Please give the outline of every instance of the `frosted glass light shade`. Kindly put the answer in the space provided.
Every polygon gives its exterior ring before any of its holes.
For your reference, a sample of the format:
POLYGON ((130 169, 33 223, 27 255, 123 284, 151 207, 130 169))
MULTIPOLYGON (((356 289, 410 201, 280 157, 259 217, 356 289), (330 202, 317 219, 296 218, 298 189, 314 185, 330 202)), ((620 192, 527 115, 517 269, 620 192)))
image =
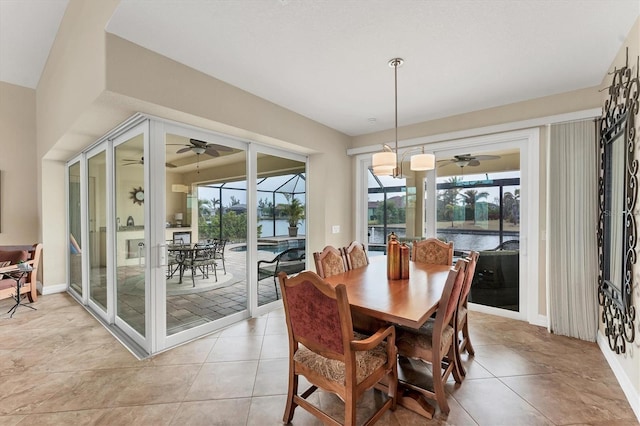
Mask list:
POLYGON ((373 171, 373 174, 377 176, 392 176, 395 169, 395 167, 379 166, 374 166, 376 167, 372 167, 373 171))
POLYGON ((396 154, 393 152, 384 151, 377 153, 373 154, 372 159, 372 165, 373 171, 375 175, 393 175, 393 170, 396 166, 396 154))
POLYGON ((413 171, 418 171, 433 170, 435 167, 435 158, 434 154, 418 154, 412 156, 410 162, 410 169, 413 171))

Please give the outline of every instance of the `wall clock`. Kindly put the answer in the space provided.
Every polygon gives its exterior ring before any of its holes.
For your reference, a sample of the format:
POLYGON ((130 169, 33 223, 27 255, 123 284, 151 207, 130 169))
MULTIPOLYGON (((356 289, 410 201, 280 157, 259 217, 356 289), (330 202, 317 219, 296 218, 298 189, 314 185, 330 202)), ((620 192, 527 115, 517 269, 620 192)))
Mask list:
POLYGON ((135 186, 132 191, 130 193, 130 197, 133 201, 134 204, 137 204, 142 205, 144 200, 144 192, 142 187, 135 188, 135 186))

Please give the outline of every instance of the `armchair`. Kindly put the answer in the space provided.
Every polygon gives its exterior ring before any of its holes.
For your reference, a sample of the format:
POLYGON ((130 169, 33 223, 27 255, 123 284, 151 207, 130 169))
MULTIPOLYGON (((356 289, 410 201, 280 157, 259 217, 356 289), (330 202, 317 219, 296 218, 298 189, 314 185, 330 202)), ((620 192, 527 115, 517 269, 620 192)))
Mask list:
POLYGON ((288 423, 292 420, 295 408, 300 406, 327 424, 337 425, 341 424, 306 399, 319 388, 338 395, 345 403, 345 425, 354 425, 356 418, 356 403, 366 390, 376 386, 387 391, 388 398, 365 424, 371 425, 389 409, 396 410, 397 370, 395 339, 395 330, 393 326, 381 327, 372 337, 354 333, 351 317, 351 309, 347 298, 346 287, 342 284, 333 287, 312 271, 305 271, 292 278, 281 272, 279 278, 283 299, 289 339, 289 381, 287 401, 283 422, 288 423), (302 374, 312 385, 299 396, 298 391, 298 380, 302 374))

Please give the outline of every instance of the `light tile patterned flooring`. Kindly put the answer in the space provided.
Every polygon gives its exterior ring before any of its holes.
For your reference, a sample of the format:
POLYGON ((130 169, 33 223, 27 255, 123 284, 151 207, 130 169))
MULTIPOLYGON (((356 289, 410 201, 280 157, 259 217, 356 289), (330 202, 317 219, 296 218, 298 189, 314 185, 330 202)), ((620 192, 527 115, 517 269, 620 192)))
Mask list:
MULTIPOLYGON (((224 330, 139 362, 67 294, 41 296, 36 304, 37 312, 21 307, 11 320, 5 313, 13 304, 7 298, 0 303, 0 425, 277 425, 281 424, 287 388, 287 336, 282 309, 262 317, 247 320, 224 330)), ((470 321, 476 356, 465 361, 468 375, 462 386, 448 385, 451 412, 447 418, 436 411, 436 418, 428 421, 401 407, 383 416, 378 425, 570 425, 638 425, 637 421, 601 352, 595 344, 548 334, 545 329, 517 321, 471 312, 470 321)), ((321 392, 312 398, 335 416, 341 416, 343 404, 331 394, 321 392)), ((368 391, 359 407, 360 422, 383 397, 376 391, 368 391)), ((316 419, 298 407, 293 420, 293 425, 319 425, 316 419)))

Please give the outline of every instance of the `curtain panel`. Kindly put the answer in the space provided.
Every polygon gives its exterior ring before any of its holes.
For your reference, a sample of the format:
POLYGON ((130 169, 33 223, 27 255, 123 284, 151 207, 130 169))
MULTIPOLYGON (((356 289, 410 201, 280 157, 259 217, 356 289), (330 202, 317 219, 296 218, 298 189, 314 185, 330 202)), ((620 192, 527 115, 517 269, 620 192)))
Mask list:
POLYGON ((595 341, 598 328, 598 307, 597 296, 598 262, 597 232, 598 226, 598 184, 599 168, 597 160, 598 149, 594 121, 581 121, 551 125, 548 147, 547 214, 547 277, 549 296, 549 324, 551 332, 590 341, 595 341))

